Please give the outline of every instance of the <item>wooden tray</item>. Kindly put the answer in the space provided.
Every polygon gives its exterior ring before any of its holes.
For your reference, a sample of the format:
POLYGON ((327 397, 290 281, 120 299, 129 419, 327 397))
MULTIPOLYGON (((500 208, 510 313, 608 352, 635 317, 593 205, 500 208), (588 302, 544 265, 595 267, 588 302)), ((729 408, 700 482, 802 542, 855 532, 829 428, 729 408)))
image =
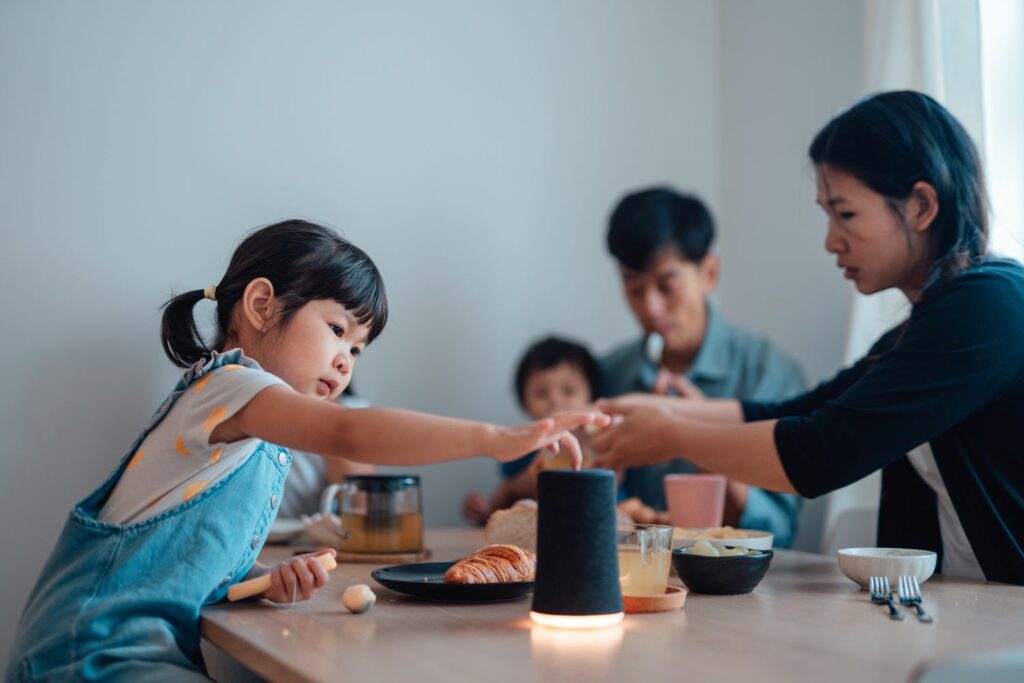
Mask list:
POLYGON ((683 607, 688 591, 684 588, 667 586, 665 595, 623 596, 624 608, 626 613, 648 613, 678 610, 683 607))

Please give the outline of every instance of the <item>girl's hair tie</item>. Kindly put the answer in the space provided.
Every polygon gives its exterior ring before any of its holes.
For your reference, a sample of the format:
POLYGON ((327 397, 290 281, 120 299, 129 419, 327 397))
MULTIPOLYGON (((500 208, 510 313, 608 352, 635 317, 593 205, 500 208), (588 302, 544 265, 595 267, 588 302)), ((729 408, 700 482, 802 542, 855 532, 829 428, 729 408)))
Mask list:
POLYGON ((209 285, 203 289, 204 297, 212 301, 216 301, 216 285, 209 285))

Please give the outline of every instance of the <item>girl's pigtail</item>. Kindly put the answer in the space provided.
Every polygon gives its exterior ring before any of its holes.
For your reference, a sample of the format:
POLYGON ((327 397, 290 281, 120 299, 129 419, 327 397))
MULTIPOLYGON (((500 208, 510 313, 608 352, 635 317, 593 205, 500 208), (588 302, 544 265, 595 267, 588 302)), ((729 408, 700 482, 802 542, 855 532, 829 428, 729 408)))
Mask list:
POLYGON ((193 314, 194 305, 205 298, 204 291, 200 289, 186 292, 172 298, 164 304, 161 326, 162 345, 167 356, 175 365, 186 368, 209 355, 211 350, 202 339, 193 314))

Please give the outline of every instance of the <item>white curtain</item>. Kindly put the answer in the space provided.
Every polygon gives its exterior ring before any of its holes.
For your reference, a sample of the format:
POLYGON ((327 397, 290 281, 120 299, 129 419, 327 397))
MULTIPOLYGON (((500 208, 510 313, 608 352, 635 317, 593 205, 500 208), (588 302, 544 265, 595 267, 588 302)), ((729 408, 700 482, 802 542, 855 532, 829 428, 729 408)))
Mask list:
MULTIPOLYGON (((984 142, 979 0, 867 0, 865 31, 865 94, 901 89, 913 89, 930 95, 949 109, 964 125, 981 150, 984 142)), ((852 485, 831 494, 826 509, 821 551, 829 555, 841 547, 874 546, 881 475, 876 473, 852 485)), ((845 354, 846 363, 851 363, 864 355, 872 343, 886 331, 904 319, 909 312, 909 304, 900 292, 892 290, 869 296, 853 294, 845 354)))
POLYGON ((990 227, 992 251, 1024 262, 1024 3, 1019 0, 982 0, 980 8, 982 43, 982 91, 984 128, 986 132, 984 152, 989 193, 992 207, 990 227))

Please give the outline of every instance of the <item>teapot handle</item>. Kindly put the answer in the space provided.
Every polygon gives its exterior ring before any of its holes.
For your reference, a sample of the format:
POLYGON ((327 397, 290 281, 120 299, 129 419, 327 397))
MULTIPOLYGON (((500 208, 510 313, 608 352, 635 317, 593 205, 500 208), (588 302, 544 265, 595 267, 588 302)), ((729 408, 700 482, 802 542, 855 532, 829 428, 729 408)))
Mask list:
POLYGON ((331 508, 331 504, 339 491, 350 492, 354 490, 354 486, 350 483, 341 482, 343 483, 333 483, 326 487, 321 494, 320 501, 320 511, 321 519, 328 523, 332 523, 339 535, 344 539, 350 538, 351 534, 343 528, 342 523, 343 515, 339 514, 335 515, 331 508), (331 522, 336 517, 338 522, 331 522))

